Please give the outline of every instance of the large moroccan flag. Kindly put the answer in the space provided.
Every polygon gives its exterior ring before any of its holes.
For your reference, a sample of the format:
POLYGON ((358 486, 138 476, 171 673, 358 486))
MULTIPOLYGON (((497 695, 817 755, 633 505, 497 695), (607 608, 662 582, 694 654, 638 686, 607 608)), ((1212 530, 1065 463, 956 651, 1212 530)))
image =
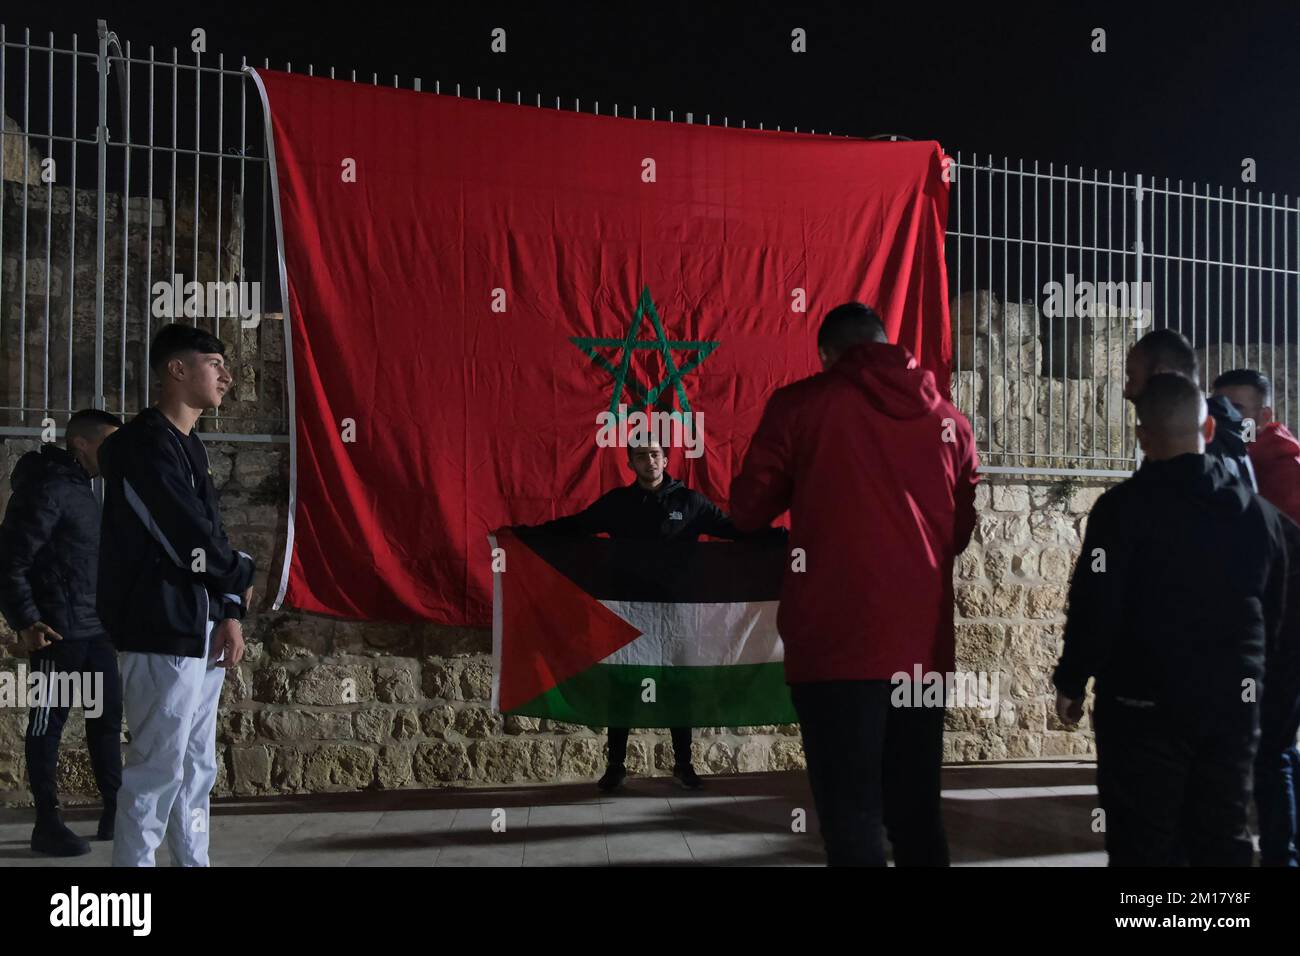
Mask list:
POLYGON ((723 505, 768 395, 777 387, 818 371, 814 332, 826 310, 849 299, 869 302, 882 314, 890 334, 946 383, 949 343, 942 244, 948 197, 936 143, 891 143, 608 117, 259 71, 269 119, 292 370, 292 486, 289 552, 280 597, 298 608, 350 617, 486 625, 491 621, 490 529, 535 523, 584 508, 605 491, 631 480, 622 450, 597 445, 598 416, 651 411, 703 417, 702 455, 670 454, 669 471, 723 505))
POLYGON ((494 581, 493 639, 494 667, 493 705, 499 711, 598 726, 654 727, 759 725, 797 721, 785 681, 782 644, 776 628, 779 588, 788 553, 784 537, 736 542, 672 542, 553 537, 534 531, 501 529, 490 541, 503 561, 494 581))

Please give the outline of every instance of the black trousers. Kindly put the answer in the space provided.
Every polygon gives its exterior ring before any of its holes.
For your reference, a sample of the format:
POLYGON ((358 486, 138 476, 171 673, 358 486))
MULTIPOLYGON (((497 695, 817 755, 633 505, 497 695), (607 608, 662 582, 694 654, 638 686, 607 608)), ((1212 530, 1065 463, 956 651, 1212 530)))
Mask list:
MULTIPOLYGON (((30 655, 29 671, 50 674, 102 674, 101 712, 97 717, 86 716, 86 743, 95 780, 106 806, 114 805, 122 774, 121 738, 122 715, 122 691, 115 650, 108 640, 63 640, 30 655)), ((38 814, 45 814, 58 808, 56 777, 59 744, 69 710, 68 701, 62 699, 63 706, 49 706, 50 702, 30 709, 25 748, 28 775, 38 814)))
POLYGON ((1158 708, 1135 706, 1100 697, 1093 712, 1098 754, 1097 775, 1100 803, 1105 815, 1105 843, 1111 866, 1250 866, 1254 857, 1247 822, 1252 786, 1252 768, 1259 737, 1252 710, 1219 719, 1161 713, 1158 708))
POLYGON ((890 701, 893 685, 887 680, 791 683, 790 687, 801 728, 808 773, 829 866, 883 866, 887 863, 881 829, 888 835, 896 866, 948 866, 949 852, 941 815, 940 780, 944 718, 944 707, 893 707, 890 701))
MULTIPOLYGON (((623 767, 625 763, 629 729, 610 727, 608 731, 608 764, 612 767, 623 767)), ((691 753, 691 728, 672 728, 670 731, 676 766, 690 766, 692 762, 691 753)))

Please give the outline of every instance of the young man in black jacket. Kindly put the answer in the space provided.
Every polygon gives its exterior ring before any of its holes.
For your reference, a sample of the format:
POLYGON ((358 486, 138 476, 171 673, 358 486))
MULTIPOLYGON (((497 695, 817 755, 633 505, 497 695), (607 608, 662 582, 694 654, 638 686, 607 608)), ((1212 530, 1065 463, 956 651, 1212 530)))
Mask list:
POLYGON ((89 674, 97 700, 82 699, 86 709, 86 744, 103 807, 96 837, 111 841, 121 774, 121 691, 116 656, 95 608, 101 511, 90 482, 98 473, 98 452, 103 440, 122 424, 108 412, 90 409, 72 414, 65 431, 66 449, 50 443, 21 457, 11 476, 11 496, 0 529, 0 609, 18 636, 20 651, 29 655, 31 672, 43 674, 44 699, 30 710, 25 742, 26 767, 37 813, 31 841, 32 851, 57 856, 75 856, 91 852, 89 843, 69 829, 61 819, 56 783, 59 744, 71 701, 53 699, 52 690, 89 674))
MULTIPOLYGON (((705 496, 687 487, 667 473, 665 451, 652 440, 644 447, 628 447, 628 467, 637 475, 634 482, 606 493, 583 511, 542 524, 533 529, 551 534, 580 536, 608 533, 614 539, 692 541, 703 535, 733 540, 742 536, 723 512, 705 496)), ((618 790, 626 778, 625 762, 629 728, 609 727, 608 732, 608 766, 598 785, 603 792, 618 790)), ((674 777, 686 789, 699 789, 702 782, 693 768, 691 754, 691 728, 685 727, 670 730, 674 754, 674 777)))
POLYGON ((1071 585, 1063 652, 1054 676, 1058 715, 1067 725, 1081 720, 1087 679, 1095 677, 1098 793, 1105 816, 1106 846, 1112 865, 1250 865, 1253 852, 1247 829, 1252 765, 1259 740, 1266 646, 1276 646, 1284 618, 1289 574, 1285 517, 1226 471, 1220 460, 1204 452, 1215 428, 1197 384, 1180 374, 1156 374, 1137 397, 1138 435, 1147 456, 1134 476, 1103 494, 1092 510, 1071 585))
POLYGON ((194 428, 202 411, 219 406, 232 380, 224 361, 224 344, 201 329, 172 323, 159 331, 150 348, 149 363, 161 386, 160 400, 120 429, 101 448, 101 467, 106 482, 98 593, 100 615, 120 652, 126 720, 131 736, 119 799, 113 865, 150 867, 165 836, 174 865, 208 866, 209 795, 217 774, 215 740, 218 703, 225 670, 238 665, 245 651, 240 622, 251 597, 254 561, 231 547, 221 522, 218 498, 201 438, 194 428))

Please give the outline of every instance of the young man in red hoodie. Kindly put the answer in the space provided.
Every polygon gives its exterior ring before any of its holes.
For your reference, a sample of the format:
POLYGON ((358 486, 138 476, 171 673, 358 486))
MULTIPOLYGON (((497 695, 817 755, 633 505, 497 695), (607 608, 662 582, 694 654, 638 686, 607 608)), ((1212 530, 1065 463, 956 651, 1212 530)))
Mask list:
POLYGON ((881 825, 887 830, 896 865, 947 865, 950 857, 939 811, 944 706, 891 706, 896 675, 950 673, 954 666, 952 564, 969 541, 975 522, 974 496, 978 466, 970 423, 940 393, 932 373, 919 367, 905 348, 889 344, 882 320, 866 305, 848 302, 826 314, 816 340, 824 371, 773 393, 731 491, 732 520, 742 532, 759 529, 790 510, 792 559, 783 583, 777 624, 785 646, 785 669, 800 722, 810 781, 830 865, 885 865, 881 825))
MULTIPOLYGON (((1255 769, 1255 793, 1259 818, 1261 864, 1300 867, 1300 855, 1297 851, 1297 832, 1300 821, 1300 752, 1295 743, 1300 722, 1300 688, 1287 686, 1285 676, 1281 682, 1288 699, 1281 705, 1267 701, 1262 729, 1263 733, 1255 769)), ((1252 369, 1236 369, 1221 374, 1213 383, 1213 396, 1226 398, 1247 422, 1254 422, 1254 439, 1246 445, 1257 480, 1259 494, 1295 522, 1300 525, 1300 442, 1281 423, 1274 421, 1271 400, 1271 384, 1267 376, 1252 369)), ((1278 680, 1271 670, 1265 679, 1265 695, 1277 694, 1278 680)), ((1300 641, 1300 635, 1288 635, 1292 641, 1300 641)))

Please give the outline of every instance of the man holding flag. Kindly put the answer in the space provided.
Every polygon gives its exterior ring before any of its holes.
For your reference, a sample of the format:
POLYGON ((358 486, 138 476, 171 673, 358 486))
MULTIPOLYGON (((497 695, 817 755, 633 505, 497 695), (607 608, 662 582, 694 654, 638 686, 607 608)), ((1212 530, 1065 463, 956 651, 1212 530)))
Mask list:
MULTIPOLYGON (((740 537, 730 519, 705 495, 690 489, 666 472, 666 452, 654 439, 628 447, 628 466, 637 477, 632 483, 606 493, 583 511, 547 522, 530 530, 556 535, 579 536, 606 533, 617 539, 693 542, 701 535, 730 539, 740 537)), ((608 767, 598 784, 601 791, 612 792, 621 787, 626 777, 625 762, 629 728, 611 726, 608 730, 608 767)), ((673 775, 683 788, 699 789, 702 782, 692 766, 690 727, 675 727, 670 730, 674 754, 673 775)))

